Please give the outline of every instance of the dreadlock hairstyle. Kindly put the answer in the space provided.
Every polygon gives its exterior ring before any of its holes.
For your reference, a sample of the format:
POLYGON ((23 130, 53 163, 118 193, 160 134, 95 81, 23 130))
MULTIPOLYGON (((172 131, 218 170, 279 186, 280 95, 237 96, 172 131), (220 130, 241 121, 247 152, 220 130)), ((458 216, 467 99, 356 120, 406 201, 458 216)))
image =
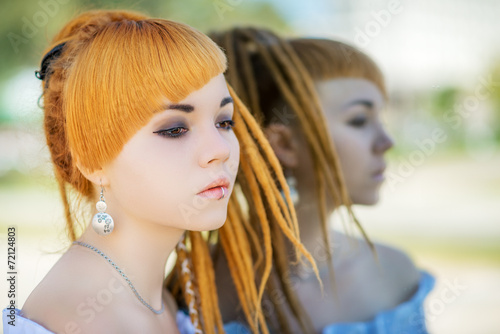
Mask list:
MULTIPOLYGON (((304 39, 285 40, 267 30, 254 28, 236 28, 220 33, 213 33, 209 36, 224 49, 228 58, 228 69, 225 76, 263 128, 274 122, 291 122, 287 114, 287 107, 293 111, 292 125, 298 125, 306 138, 313 162, 319 212, 321 219, 321 227, 326 247, 332 286, 334 281, 334 277, 327 221, 329 201, 333 201, 334 207, 344 206, 347 210, 347 219, 356 225, 373 250, 373 246, 355 216, 351 208, 352 203, 343 180, 338 158, 330 137, 314 84, 315 81, 327 80, 336 77, 362 77, 373 81, 385 93, 382 75, 370 58, 349 45, 328 40, 304 39), (282 112, 276 108, 286 106, 282 112)), ((277 231, 273 236, 276 269, 273 273, 274 278, 268 281, 268 291, 281 288, 287 301, 287 305, 304 332, 315 332, 311 322, 292 289, 285 281, 289 264, 285 243, 277 231)), ((283 307, 275 304, 276 316, 281 332, 291 332, 286 322, 283 307)), ((268 322, 276 321, 269 318, 268 322)))
MULTIPOLYGON (((218 46, 205 35, 187 25, 162 19, 152 19, 138 13, 123 11, 90 11, 74 18, 55 36, 42 63, 42 70, 37 74, 43 81, 44 124, 46 137, 65 210, 67 233, 72 242, 77 238, 73 208, 68 195, 75 193, 83 200, 90 201, 94 195, 93 185, 84 177, 79 168, 92 172, 115 158, 128 140, 160 110, 165 97, 175 103, 204 86, 210 79, 226 71, 226 58, 218 46)), ((279 163, 258 124, 229 86, 235 105, 235 133, 240 143, 241 164, 236 186, 246 190, 241 197, 247 201, 246 208, 253 208, 252 213, 245 210, 235 194, 229 201, 227 221, 219 233, 224 252, 230 263, 231 274, 238 289, 238 294, 253 332, 267 332, 261 309, 261 301, 272 264, 271 222, 276 222, 278 227, 296 247, 297 256, 303 255, 311 262, 316 273, 317 269, 312 257, 299 241, 297 223, 289 193, 284 200, 280 194, 280 189, 288 190, 279 163), (251 228, 248 218, 251 214, 258 216, 264 242, 265 268, 258 287, 253 269, 255 265, 250 245, 257 236, 247 232, 251 228)), ((188 231, 177 247, 177 282, 197 333, 224 333, 215 287, 214 274, 207 236, 200 232, 188 231)))

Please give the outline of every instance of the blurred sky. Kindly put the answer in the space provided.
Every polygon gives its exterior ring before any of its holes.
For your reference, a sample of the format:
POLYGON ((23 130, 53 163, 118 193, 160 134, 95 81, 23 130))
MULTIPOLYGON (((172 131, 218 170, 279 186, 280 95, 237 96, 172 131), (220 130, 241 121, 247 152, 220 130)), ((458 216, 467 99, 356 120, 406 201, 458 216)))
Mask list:
MULTIPOLYGON (((500 63, 500 1, 494 0, 469 1, 465 0, 418 1, 342 0, 314 0, 310 1, 260 0, 218 0, 230 5, 225 12, 218 12, 214 1, 199 1, 199 7, 193 12, 188 12, 181 2, 166 1, 169 5, 165 11, 172 18, 179 19, 204 30, 240 24, 252 24, 268 26, 279 32, 297 35, 340 39, 357 46, 373 57, 381 67, 387 78, 389 88, 401 90, 427 90, 442 86, 453 85, 473 89, 480 79, 485 77, 495 61, 500 63), (276 12, 266 21, 261 21, 254 11, 261 7, 264 12, 276 12), (280 17, 284 23, 278 22, 280 17)), ((22 118, 26 115, 24 105, 32 106, 32 95, 38 96, 40 92, 31 90, 39 86, 31 72, 38 66, 39 56, 31 52, 29 70, 16 72, 0 85, 1 104, 12 117, 22 118)), ((49 40, 53 31, 61 27, 60 19, 49 22, 30 43, 38 46, 36 50, 46 47, 45 40, 49 40)), ((33 6, 25 8, 25 15, 13 20, 17 25, 5 31, 20 33, 22 19, 32 20, 41 7, 33 6)), ((120 7, 119 1, 107 1, 114 7, 135 8, 139 10, 148 2, 140 1, 120 7)), ((62 5, 54 17, 67 19, 72 9, 63 10, 69 5, 62 5)), ((56 0, 41 0, 47 2, 56 0)))
MULTIPOLYGON (((469 1, 465 0, 418 1, 400 0, 383 1, 379 0, 323 0, 301 1, 273 0, 218 0, 230 5, 222 14, 216 10, 216 1, 199 1, 199 8, 195 9, 198 14, 188 13, 179 1, 168 1, 170 10, 166 10, 170 17, 186 21, 190 24, 203 30, 241 23, 246 24, 251 23, 262 24, 258 18, 253 16, 252 9, 267 3, 276 11, 276 17, 281 17, 293 34, 320 37, 329 37, 343 40, 356 45, 374 57, 381 66, 388 79, 389 87, 412 89, 422 89, 449 84, 458 84, 466 87, 474 84, 500 57, 500 1, 494 0, 469 1), (179 8, 177 15, 175 8, 179 8)), ((57 20, 48 22, 45 35, 60 27, 61 22, 57 20)), ((31 21, 39 7, 25 8, 25 18, 31 21)), ((281 25, 272 22, 265 24, 280 32, 287 30, 281 25)), ((50 36, 43 36, 40 32, 37 38, 37 45, 43 45, 43 39, 49 40, 50 36)), ((124 6, 140 9, 144 5, 145 1, 138 1, 131 5, 124 6)), ((120 1, 107 1, 114 7, 120 7, 120 1)), ((33 57, 32 67, 37 66, 39 57, 33 57)), ((62 10, 70 5, 61 5, 61 13, 68 14, 62 10)), ((17 27, 9 30, 19 32, 17 27)), ((21 17, 16 23, 20 26, 21 17)))
POLYGON ((402 86, 411 89, 454 83, 466 85, 488 70, 492 63, 500 58, 500 1, 494 0, 466 1, 460 0, 382 1, 378 0, 338 1, 319 0, 313 1, 298 1, 272 0, 298 33, 303 35, 339 38, 356 45, 374 57, 384 70, 392 86, 402 86))

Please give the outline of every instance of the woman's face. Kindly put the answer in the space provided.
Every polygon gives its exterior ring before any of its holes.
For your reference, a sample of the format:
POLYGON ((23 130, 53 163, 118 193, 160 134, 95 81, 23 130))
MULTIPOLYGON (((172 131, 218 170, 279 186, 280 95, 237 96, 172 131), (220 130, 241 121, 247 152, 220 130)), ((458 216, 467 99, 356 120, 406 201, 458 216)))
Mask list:
POLYGON ((118 157, 103 169, 108 183, 105 194, 109 214, 113 216, 117 225, 122 218, 142 223, 147 222, 187 230, 210 230, 218 228, 226 221, 228 199, 232 191, 239 163, 239 143, 232 129, 233 105, 223 74, 214 78, 198 91, 193 92, 183 100, 174 104, 166 99, 164 110, 158 113, 126 143, 118 157))
POLYGON ((331 136, 339 157, 342 170, 348 191, 354 204, 361 204, 368 205, 375 204, 379 198, 379 189, 384 179, 384 171, 386 167, 384 156, 385 152, 393 146, 393 142, 385 130, 381 120, 381 112, 384 106, 384 98, 379 89, 371 82, 365 79, 349 78, 340 78, 320 82, 316 84, 320 99, 327 121, 331 136))

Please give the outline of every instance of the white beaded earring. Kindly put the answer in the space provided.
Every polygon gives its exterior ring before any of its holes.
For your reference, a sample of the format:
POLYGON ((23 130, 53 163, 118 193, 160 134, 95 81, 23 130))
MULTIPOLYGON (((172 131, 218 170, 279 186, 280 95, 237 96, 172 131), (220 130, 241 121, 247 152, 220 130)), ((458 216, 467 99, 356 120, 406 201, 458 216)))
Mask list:
MULTIPOLYGON (((297 183, 296 178, 292 176, 286 176, 286 181, 289 188, 290 197, 292 201, 293 204, 296 205, 299 203, 300 197, 299 199, 299 194, 296 187, 297 183)), ((284 199, 286 198, 283 190, 280 190, 281 195, 284 199)))
POLYGON ((95 232, 100 235, 103 236, 109 235, 113 230, 114 228, 114 223, 113 219, 110 215, 106 213, 107 205, 103 194, 104 190, 101 182, 100 184, 101 189, 100 196, 100 200, 96 204, 96 209, 99 211, 94 216, 92 220, 92 226, 95 232))
POLYGON ((292 176, 287 176, 286 179, 290 192, 290 196, 292 201, 294 205, 297 205, 298 204, 300 199, 299 194, 296 187, 297 186, 297 182, 296 178, 292 176))

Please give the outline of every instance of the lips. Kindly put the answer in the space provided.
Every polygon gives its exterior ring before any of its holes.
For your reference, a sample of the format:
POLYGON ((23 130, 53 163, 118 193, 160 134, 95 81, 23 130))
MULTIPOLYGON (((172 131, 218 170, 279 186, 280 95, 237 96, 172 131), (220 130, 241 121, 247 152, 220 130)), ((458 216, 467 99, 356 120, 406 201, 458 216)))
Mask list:
POLYGON ((226 178, 220 178, 206 186, 203 190, 196 194, 206 198, 210 198, 219 199, 223 197, 226 193, 227 195, 230 184, 229 180, 226 178))
POLYGON ((228 189, 229 188, 220 186, 218 187, 211 188, 202 192, 198 193, 199 196, 206 198, 212 199, 216 199, 218 200, 224 198, 228 191, 228 189))
POLYGON ((381 182, 383 182, 385 179, 384 173, 386 169, 386 165, 384 165, 384 166, 377 170, 373 173, 373 177, 376 181, 381 182))

